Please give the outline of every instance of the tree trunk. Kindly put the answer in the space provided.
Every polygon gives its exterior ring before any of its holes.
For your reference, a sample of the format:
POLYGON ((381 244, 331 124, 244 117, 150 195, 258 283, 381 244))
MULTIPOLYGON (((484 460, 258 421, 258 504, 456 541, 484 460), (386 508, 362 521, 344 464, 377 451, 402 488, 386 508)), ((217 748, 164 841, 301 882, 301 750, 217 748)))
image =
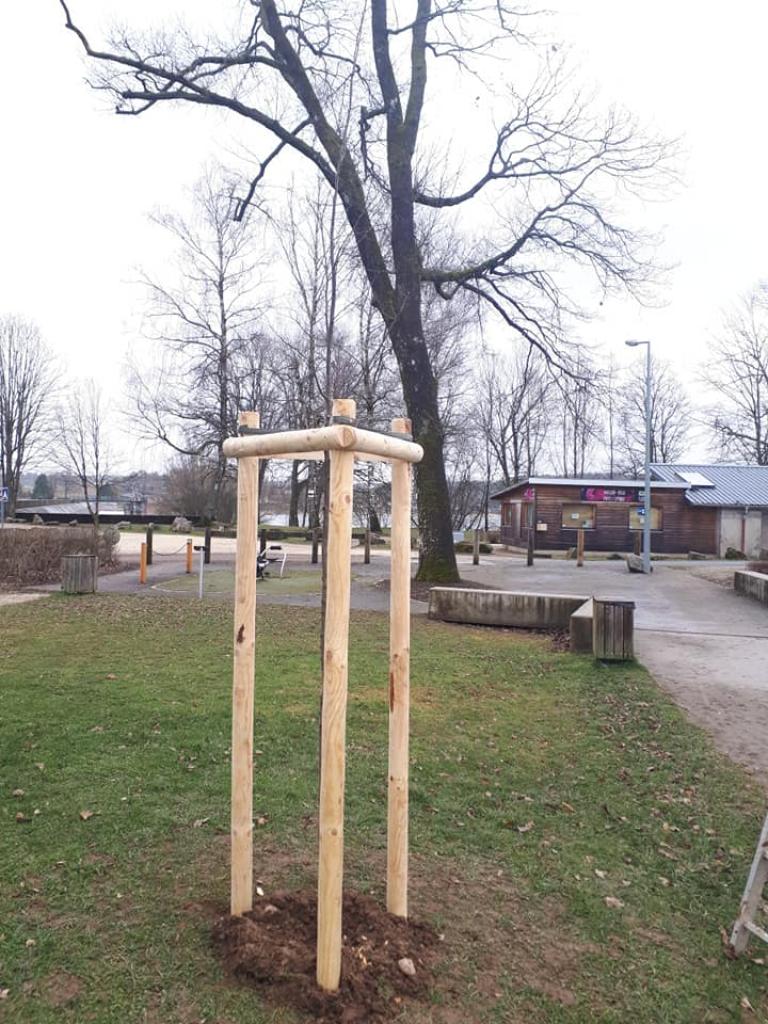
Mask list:
POLYGON ((293 460, 291 469, 288 523, 289 527, 299 527, 299 506, 302 487, 302 483, 299 479, 299 468, 301 464, 298 460, 293 460))
POLYGON ((459 578, 453 542, 451 518, 451 506, 444 459, 444 439, 439 413, 436 384, 430 363, 427 347, 421 332, 407 332, 403 323, 405 311, 389 329, 400 368, 406 408, 412 423, 414 438, 424 449, 424 459, 415 466, 420 544, 420 560, 416 579, 439 582, 456 582, 459 578))

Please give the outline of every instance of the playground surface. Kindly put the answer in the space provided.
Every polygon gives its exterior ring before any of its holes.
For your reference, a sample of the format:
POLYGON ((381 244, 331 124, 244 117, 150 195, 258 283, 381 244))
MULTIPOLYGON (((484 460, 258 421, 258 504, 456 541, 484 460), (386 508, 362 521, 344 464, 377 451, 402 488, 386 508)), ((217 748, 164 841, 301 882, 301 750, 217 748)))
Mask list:
MULTIPOLYGON (((690 724, 639 665, 602 666, 555 649, 547 636, 446 625, 418 616, 412 633, 412 914, 438 932, 440 954, 428 1000, 404 1001, 379 1019, 414 1024, 624 1024, 719 1024, 764 1019, 768 1006, 765 967, 747 958, 733 962, 723 954, 721 932, 734 918, 764 805, 764 794, 739 768, 717 753, 706 733, 690 724)), ((22 1024, 235 1022, 245 1024, 296 1024, 309 1018, 280 1009, 267 992, 231 975, 211 947, 211 929, 227 905, 228 883, 232 621, 230 602, 189 600, 155 592, 151 600, 130 595, 63 597, 0 609, 3 752, 0 825, 10 841, 0 845, 0 1020, 22 1024)), ((318 609, 262 603, 259 610, 254 801, 257 882, 265 905, 280 892, 311 890, 315 877, 317 815, 318 609)), ((384 615, 352 613, 345 884, 382 902, 385 881, 388 635, 384 615)))

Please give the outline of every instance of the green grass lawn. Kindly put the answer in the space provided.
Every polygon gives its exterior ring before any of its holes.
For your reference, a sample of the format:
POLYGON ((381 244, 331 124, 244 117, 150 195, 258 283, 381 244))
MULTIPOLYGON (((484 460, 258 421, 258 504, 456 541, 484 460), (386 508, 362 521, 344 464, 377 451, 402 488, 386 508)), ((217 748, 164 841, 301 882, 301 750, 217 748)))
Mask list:
MULTIPOLYGON (((746 958, 736 963, 724 958, 720 932, 735 914, 764 808, 763 796, 741 771, 720 759, 705 735, 687 723, 639 667, 598 667, 588 658, 554 652, 547 638, 416 621, 413 636, 412 789, 412 910, 446 936, 432 1005, 407 1009, 402 1019, 414 1024, 623 1022, 663 1024, 766 1020, 766 968, 746 958)), ((23 1024, 54 1022, 273 1024, 295 1020, 288 1012, 263 1007, 254 991, 225 977, 210 946, 211 919, 227 906, 231 621, 227 605, 156 597, 54 598, 0 610, 0 984, 0 1020, 23 1024)), ((316 842, 318 671, 318 612, 286 606, 261 606, 256 707, 256 874, 267 894, 279 886, 312 885, 316 842)), ((346 883, 381 896, 384 880, 387 689, 387 623, 384 617, 357 614, 353 620, 349 703, 346 883)))
MULTIPOLYGON (((265 588, 264 592, 269 595, 319 593, 322 586, 321 571, 298 571, 287 566, 284 578, 279 578, 279 567, 270 567, 268 580, 259 581, 258 588, 265 588)), ((204 576, 204 585, 205 593, 211 595, 234 594, 235 578, 234 569, 206 569, 204 576)), ((199 576, 194 572, 155 585, 155 590, 198 594, 199 576)))

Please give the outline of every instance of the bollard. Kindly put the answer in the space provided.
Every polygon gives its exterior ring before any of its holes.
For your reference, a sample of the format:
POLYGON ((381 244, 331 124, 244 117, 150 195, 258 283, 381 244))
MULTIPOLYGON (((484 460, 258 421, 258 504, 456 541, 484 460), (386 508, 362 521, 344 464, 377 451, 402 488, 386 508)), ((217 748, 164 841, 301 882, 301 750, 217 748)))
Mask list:
POLYGON ((193 542, 191 538, 188 538, 186 544, 186 574, 192 574, 193 549, 193 542))
POLYGON ((370 528, 366 528, 364 538, 364 564, 370 564, 371 558, 371 532, 370 528))
POLYGON ((211 560, 211 528, 206 526, 204 537, 204 558, 205 564, 210 564, 211 560))
POLYGON ((146 530, 146 558, 148 566, 153 564, 153 526, 148 526, 146 530))
POLYGON ((585 534, 583 529, 579 529, 577 532, 577 567, 583 567, 584 563, 585 534))
POLYGON ((206 549, 204 544, 202 545, 196 545, 193 549, 199 552, 199 571, 198 594, 199 599, 202 599, 204 594, 204 572, 206 549))
POLYGON ((312 533, 311 564, 318 564, 318 551, 320 530, 317 527, 312 530, 312 533))
POLYGON ((147 584, 147 543, 142 541, 140 549, 139 581, 140 584, 147 584))
POLYGON ((480 545, 480 530, 475 528, 473 539, 473 565, 479 565, 480 545))
POLYGON ((267 529, 263 529, 259 531, 259 553, 262 554, 266 551, 267 545, 267 529))

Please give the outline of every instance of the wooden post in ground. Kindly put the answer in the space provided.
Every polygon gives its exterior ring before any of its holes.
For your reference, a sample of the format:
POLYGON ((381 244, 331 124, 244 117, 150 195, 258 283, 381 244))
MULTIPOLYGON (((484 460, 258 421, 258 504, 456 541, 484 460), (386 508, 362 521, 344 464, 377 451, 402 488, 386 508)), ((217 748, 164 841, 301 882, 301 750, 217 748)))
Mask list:
POLYGON ((480 545, 480 530, 475 528, 473 536, 473 565, 479 565, 480 545))
POLYGON ((267 529, 262 529, 259 533, 259 553, 265 552, 267 547, 267 529))
MULTIPOLYGON (((409 742, 410 634, 411 540, 411 466, 404 461, 392 464, 390 620, 388 804, 387 855, 387 909, 393 916, 408 917, 408 790, 409 742)), ((391 426, 392 432, 411 434, 410 420, 394 419, 391 426)))
POLYGON ((536 511, 535 497, 528 508, 528 526, 527 549, 527 566, 534 566, 535 539, 536 511))
POLYGON ((318 552, 320 536, 320 529, 316 527, 312 529, 311 554, 311 564, 318 564, 318 552))
MULTIPOLYGON (((256 580, 259 459, 245 456, 238 461, 233 680, 231 761, 231 913, 238 916, 252 909, 253 877, 252 857, 253 835, 253 739, 255 648, 256 580)), ((259 428, 259 414, 255 412, 242 412, 239 419, 241 426, 259 428)), ((206 541, 211 535, 206 530, 206 541)))
POLYGON ((150 524, 146 530, 146 537, 145 535, 147 554, 147 565, 153 565, 153 537, 154 529, 150 524))
POLYGON ((583 567, 584 563, 585 534, 583 529, 579 529, 577 532, 577 567, 583 567))
MULTIPOLYGON (((351 562, 351 538, 354 454, 338 450, 330 452, 329 503, 327 549, 324 553, 327 567, 327 587, 324 634, 320 769, 317 948, 317 982, 323 990, 334 991, 339 987, 341 969, 345 757, 351 562)), ((332 415, 354 419, 356 410, 355 401, 338 399, 333 402, 332 415)))
POLYGON ((364 564, 370 564, 371 558, 371 532, 370 527, 366 527, 364 537, 364 564))
POLYGON ((140 548, 139 582, 141 584, 147 584, 147 547, 146 542, 142 542, 140 548))
POLYGON ((211 561, 211 528, 209 526, 205 528, 204 539, 204 562, 207 566, 211 561))
POLYGON ((193 551, 193 542, 191 538, 188 538, 186 544, 186 573, 190 575, 192 571, 193 551))

